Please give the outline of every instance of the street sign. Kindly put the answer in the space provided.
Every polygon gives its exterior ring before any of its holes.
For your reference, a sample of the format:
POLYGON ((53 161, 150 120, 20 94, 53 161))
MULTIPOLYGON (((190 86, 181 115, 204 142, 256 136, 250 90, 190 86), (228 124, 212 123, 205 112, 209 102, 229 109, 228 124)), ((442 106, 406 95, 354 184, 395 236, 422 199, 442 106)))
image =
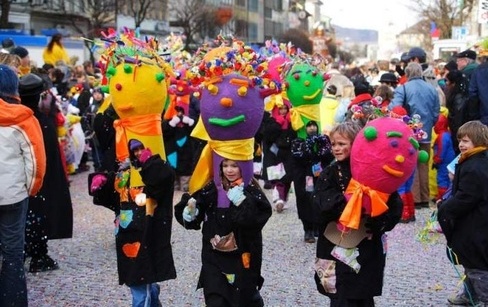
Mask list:
POLYGON ((484 24, 488 23, 488 0, 479 0, 478 9, 478 23, 484 24))
POLYGON ((452 39, 457 40, 465 40, 467 36, 469 33, 468 29, 466 26, 454 27, 453 25, 452 30, 452 39))

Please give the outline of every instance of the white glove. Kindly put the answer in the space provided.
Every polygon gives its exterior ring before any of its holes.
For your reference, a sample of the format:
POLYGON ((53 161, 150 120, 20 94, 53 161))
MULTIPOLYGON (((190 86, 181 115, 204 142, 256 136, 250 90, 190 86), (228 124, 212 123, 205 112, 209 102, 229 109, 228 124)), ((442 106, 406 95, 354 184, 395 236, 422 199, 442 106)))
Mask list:
POLYGON ((187 222, 191 222, 195 220, 199 212, 198 208, 196 208, 196 201, 194 198, 190 198, 187 203, 187 206, 184 208, 182 216, 185 221, 187 222))
POLYGON ((136 195, 135 199, 135 203, 139 206, 144 206, 146 203, 146 194, 144 193, 140 193, 136 195))
POLYGON ((190 126, 193 126, 194 122, 195 121, 191 118, 187 116, 183 116, 182 122, 190 126))
POLYGON ((245 200, 246 196, 244 195, 244 191, 243 184, 241 184, 241 185, 233 187, 227 191, 227 196, 232 203, 236 206, 238 206, 245 200))
POLYGON ((169 125, 173 127, 175 127, 179 122, 180 124, 181 119, 176 115, 169 121, 169 125))

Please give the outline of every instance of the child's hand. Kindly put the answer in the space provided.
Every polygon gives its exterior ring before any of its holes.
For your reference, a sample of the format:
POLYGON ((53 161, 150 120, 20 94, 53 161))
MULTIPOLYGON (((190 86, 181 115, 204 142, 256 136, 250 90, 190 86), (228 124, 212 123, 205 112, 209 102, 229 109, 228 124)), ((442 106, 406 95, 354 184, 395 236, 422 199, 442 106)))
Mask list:
POLYGON ((183 116, 182 121, 183 123, 188 125, 189 126, 193 126, 194 122, 195 121, 191 118, 187 116, 183 116))
POLYGON ((187 222, 191 222, 195 220, 199 212, 198 208, 196 206, 196 201, 194 198, 190 198, 187 203, 187 206, 184 208, 182 216, 185 221, 187 222))
POLYGON ((140 193, 136 195, 135 199, 135 203, 139 206, 144 206, 146 203, 147 197, 145 193, 140 193))
POLYGON ((175 127, 179 122, 180 124, 181 118, 176 115, 169 121, 169 125, 172 127, 175 127))
POLYGON ((243 184, 241 184, 232 188, 227 191, 227 196, 232 203, 236 206, 238 206, 244 201, 246 197, 244 194, 243 188, 243 184))
POLYGON ((102 188, 103 185, 107 182, 107 178, 105 175, 101 174, 98 174, 93 177, 90 188, 91 193, 92 193, 102 188))
POLYGON ((152 153, 150 149, 149 148, 145 148, 147 149, 142 150, 139 157, 139 161, 143 164, 152 156, 152 153))

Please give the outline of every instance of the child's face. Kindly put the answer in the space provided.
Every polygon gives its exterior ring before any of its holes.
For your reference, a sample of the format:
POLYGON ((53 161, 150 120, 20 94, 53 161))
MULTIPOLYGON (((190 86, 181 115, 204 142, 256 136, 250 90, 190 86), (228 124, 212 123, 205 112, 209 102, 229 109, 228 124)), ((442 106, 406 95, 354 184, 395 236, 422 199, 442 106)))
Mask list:
POLYGON ((306 131, 307 135, 313 135, 317 134, 318 129, 317 126, 313 125, 311 125, 306 127, 306 131))
POLYGON ((286 115, 288 112, 288 107, 284 105, 280 107, 279 110, 279 114, 282 116, 286 115))
POLYGON ((331 137, 332 152, 337 161, 342 161, 346 159, 350 156, 351 148, 352 145, 351 140, 341 134, 337 133, 334 133, 331 137))
POLYGON ((138 160, 140 156, 142 151, 145 148, 141 147, 136 148, 133 152, 134 154, 134 155, 138 160))
POLYGON ((96 101, 100 101, 104 98, 103 97, 102 93, 101 93, 97 91, 93 92, 93 99, 96 101))
POLYGON ((458 146, 461 153, 467 152, 466 151, 474 148, 475 147, 473 143, 469 137, 467 136, 463 136, 463 137, 459 139, 459 146, 458 146))
POLYGON ((229 182, 233 182, 241 178, 241 172, 239 167, 236 161, 228 160, 224 160, 222 163, 222 171, 224 176, 229 182))

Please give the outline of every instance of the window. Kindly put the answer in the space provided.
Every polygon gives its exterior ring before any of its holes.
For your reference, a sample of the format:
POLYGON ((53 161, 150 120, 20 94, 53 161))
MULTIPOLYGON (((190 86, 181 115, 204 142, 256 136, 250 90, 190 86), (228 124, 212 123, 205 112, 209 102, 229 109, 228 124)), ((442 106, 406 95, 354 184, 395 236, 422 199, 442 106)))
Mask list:
POLYGON ((247 22, 243 20, 237 19, 239 20, 235 20, 235 27, 236 31, 235 32, 236 36, 241 37, 247 37, 247 22))
POLYGON ((273 9, 280 12, 281 11, 283 11, 283 1, 281 0, 274 0, 273 3, 273 9))
POLYGON ((280 37, 283 32, 283 24, 278 22, 273 22, 273 33, 274 37, 280 37))
POLYGON ((248 41, 257 41, 258 35, 258 25, 255 23, 249 23, 248 28, 249 26, 249 32, 248 41))
POLYGON ((272 9, 267 7, 265 7, 264 10, 264 17, 267 18, 271 19, 272 17, 272 9))
POLYGON ((249 0, 249 4, 247 5, 249 5, 248 10, 252 12, 258 12, 258 0, 249 0))
POLYGON ((265 20, 264 23, 264 35, 267 36, 273 36, 274 32, 273 26, 273 22, 269 20, 265 20))
POLYGON ((236 0, 236 4, 237 6, 246 7, 246 0, 236 0))

